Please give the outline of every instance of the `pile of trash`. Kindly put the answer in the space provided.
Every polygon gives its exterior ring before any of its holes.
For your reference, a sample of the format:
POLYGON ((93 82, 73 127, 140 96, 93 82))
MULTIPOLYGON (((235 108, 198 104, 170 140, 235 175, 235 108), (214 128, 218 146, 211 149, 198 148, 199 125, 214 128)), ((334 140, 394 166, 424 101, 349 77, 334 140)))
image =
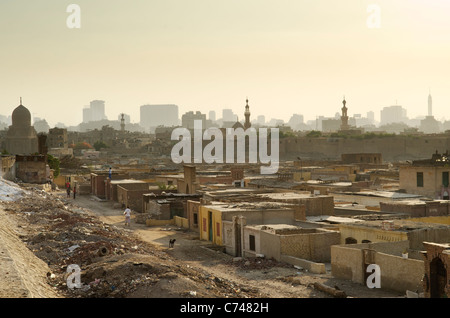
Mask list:
POLYGON ((258 295, 256 291, 250 290, 227 281, 201 273, 197 270, 181 264, 171 258, 164 249, 138 239, 131 231, 101 222, 91 211, 73 205, 73 201, 62 196, 31 187, 13 200, 0 202, 4 209, 19 227, 19 237, 30 250, 47 264, 50 270, 47 276, 48 284, 58 291, 64 297, 75 298, 122 297, 173 297, 254 297, 258 295), (80 283, 71 289, 71 282, 75 282, 73 268, 79 268, 80 283))
POLYGON ((23 190, 17 185, 13 182, 0 178, 0 201, 12 201, 16 200, 21 197, 24 193, 25 191, 23 190))
MULTIPOLYGON (((137 258, 141 255, 157 257, 162 259, 167 258, 167 254, 151 245, 138 239, 130 233, 114 226, 103 223, 94 215, 80 208, 72 206, 70 202, 49 192, 34 190, 8 201, 2 202, 3 210, 14 215, 21 229, 20 238, 35 255, 46 262, 51 270, 48 275, 49 283, 68 297, 107 297, 112 296, 123 297, 138 284, 149 281, 135 274, 136 267, 132 258, 137 258), (67 285, 68 269, 69 265, 76 265, 82 270, 81 275, 84 288, 69 289, 67 285), (100 277, 90 274, 90 266, 103 266, 109 275, 100 277), (118 261, 117 257, 124 257, 131 261, 130 265, 123 266, 119 269, 111 265, 118 261), (107 283, 107 289, 101 287, 107 283), (113 273, 117 270, 117 274, 113 273)), ((146 267, 140 265, 140 269, 146 267)))
POLYGON ((263 256, 259 256, 261 257, 248 258, 236 257, 226 262, 229 265, 237 267, 244 270, 260 270, 267 269, 275 267, 279 267, 292 268, 292 265, 288 264, 289 263, 280 262, 272 258, 266 258, 263 256))

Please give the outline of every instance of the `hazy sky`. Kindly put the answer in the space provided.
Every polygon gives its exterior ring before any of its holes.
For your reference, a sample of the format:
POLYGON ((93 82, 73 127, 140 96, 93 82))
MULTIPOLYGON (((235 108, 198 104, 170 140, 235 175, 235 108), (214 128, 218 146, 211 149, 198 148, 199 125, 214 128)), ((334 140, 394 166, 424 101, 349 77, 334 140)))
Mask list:
POLYGON ((129 113, 132 122, 139 122, 139 107, 144 104, 173 103, 180 107, 180 115, 189 110, 208 112, 215 109, 219 119, 223 108, 231 108, 243 120, 245 100, 248 96, 253 119, 260 115, 287 120, 295 113, 303 114, 307 120, 319 115, 331 116, 340 111, 342 98, 346 96, 349 115, 374 111, 377 119, 382 108, 397 103, 407 108, 409 118, 426 114, 428 90, 432 92, 435 118, 450 118, 446 111, 450 105, 450 0, 159 0, 38 0, 0 0, 0 114, 10 115, 22 95, 24 104, 37 117, 46 118, 51 126, 60 121, 68 125, 76 125, 82 121, 82 108, 95 99, 105 100, 108 119, 116 119, 120 112, 129 113), (73 2, 81 7, 81 29, 68 29, 66 7, 73 2), (371 3, 381 7, 381 29, 370 29, 366 23, 371 13, 366 10, 371 3))

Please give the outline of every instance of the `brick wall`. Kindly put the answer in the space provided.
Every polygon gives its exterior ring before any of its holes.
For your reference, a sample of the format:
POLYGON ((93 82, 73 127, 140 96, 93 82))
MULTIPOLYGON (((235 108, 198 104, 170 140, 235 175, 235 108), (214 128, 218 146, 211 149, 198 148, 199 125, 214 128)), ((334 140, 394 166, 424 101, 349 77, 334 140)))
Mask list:
POLYGON ((424 272, 425 274, 423 282, 424 294, 426 298, 437 297, 442 297, 444 293, 448 299, 450 296, 450 244, 442 244, 428 243, 424 243, 426 252, 424 254, 424 272), (442 284, 441 288, 443 289, 438 292, 437 296, 433 290, 436 284, 442 284), (440 281, 436 280, 435 276, 437 272, 441 272, 442 276, 440 281), (441 263, 441 268, 439 269, 433 266, 437 261, 441 263), (445 274, 446 281, 443 280, 445 274))
POLYGON ((26 183, 31 183, 42 184, 47 182, 47 178, 46 161, 16 161, 16 177, 26 183))
POLYGON ((288 235, 280 235, 280 242, 281 254, 292 256, 317 262, 329 262, 331 258, 331 254, 330 249, 331 245, 339 244, 340 240, 340 234, 334 231, 316 230, 315 233, 288 235))
POLYGON ((380 202, 380 210, 383 212, 387 212, 404 213, 408 214, 412 217, 442 216, 449 215, 450 207, 450 201, 428 201, 426 202, 415 203, 407 204, 409 203, 393 202, 380 202))

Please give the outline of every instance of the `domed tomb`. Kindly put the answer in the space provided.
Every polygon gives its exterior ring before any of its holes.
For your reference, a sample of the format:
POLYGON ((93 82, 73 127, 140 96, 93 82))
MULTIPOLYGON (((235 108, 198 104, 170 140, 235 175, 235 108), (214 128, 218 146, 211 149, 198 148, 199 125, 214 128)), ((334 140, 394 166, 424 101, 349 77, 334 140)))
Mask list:
POLYGON ((12 124, 9 128, 6 136, 5 143, 5 149, 11 154, 22 154, 24 155, 36 153, 38 152, 38 137, 36 132, 34 128, 31 124, 31 114, 29 110, 20 102, 19 106, 15 108, 12 114, 12 124))

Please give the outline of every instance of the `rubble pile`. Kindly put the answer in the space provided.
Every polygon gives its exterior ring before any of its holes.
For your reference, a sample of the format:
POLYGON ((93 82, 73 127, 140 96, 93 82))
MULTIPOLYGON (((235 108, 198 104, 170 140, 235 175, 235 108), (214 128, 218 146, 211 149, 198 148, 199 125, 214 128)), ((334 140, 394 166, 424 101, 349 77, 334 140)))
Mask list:
POLYGON ((14 201, 1 201, 2 208, 13 218, 18 226, 20 238, 35 255, 47 263, 51 271, 47 275, 47 282, 65 297, 85 298, 108 297, 226 297, 258 297, 257 292, 216 277, 211 276, 177 262, 162 248, 140 240, 130 230, 103 223, 90 211, 77 207, 63 196, 32 188, 14 201), (80 270, 81 287, 69 288, 68 279, 73 272, 68 270, 74 265, 78 266, 80 270))
POLYGON ((61 168, 70 169, 80 169, 81 166, 82 168, 82 164, 81 160, 73 156, 62 156, 64 157, 60 158, 60 166, 61 168))
POLYGON ((292 268, 291 264, 280 262, 272 258, 268 259, 268 258, 259 257, 251 258, 244 258, 238 257, 231 260, 227 261, 227 264, 237 267, 243 270, 260 270, 269 269, 275 267, 279 267, 292 268))

